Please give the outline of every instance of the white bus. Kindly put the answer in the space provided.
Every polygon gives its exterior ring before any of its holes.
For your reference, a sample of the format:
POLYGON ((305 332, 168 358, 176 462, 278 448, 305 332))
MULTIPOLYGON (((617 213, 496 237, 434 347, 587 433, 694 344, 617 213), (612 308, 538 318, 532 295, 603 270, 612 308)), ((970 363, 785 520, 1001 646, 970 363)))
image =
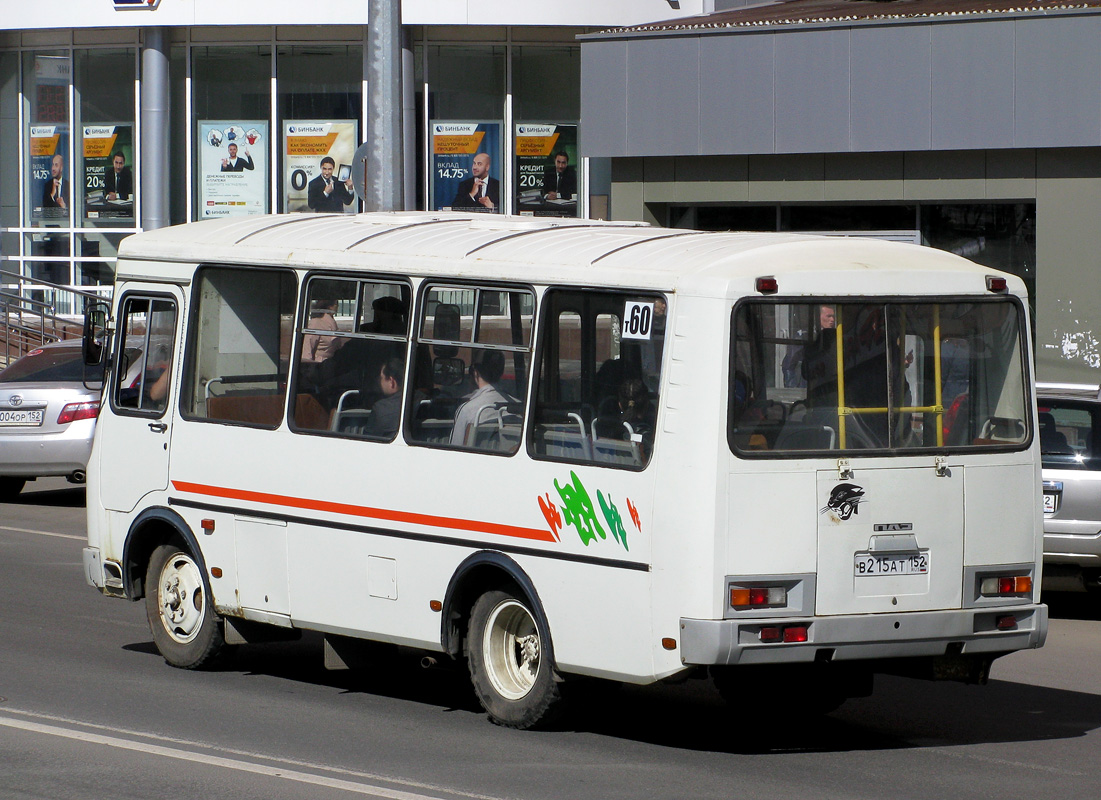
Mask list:
POLYGON ((129 237, 120 246, 113 310, 92 310, 86 330, 86 361, 107 360, 109 371, 89 471, 86 579, 106 595, 144 601, 156 646, 170 664, 189 669, 210 664, 224 646, 321 631, 327 666, 348 666, 386 644, 467 663, 477 695, 494 723, 523 728, 549 721, 574 686, 593 678, 641 684, 710 674, 724 697, 824 710, 869 692, 875 672, 983 682, 995 657, 1044 643, 1048 612, 1040 603, 1041 515, 1028 311, 1022 281, 937 250, 880 241, 774 234, 702 233, 625 224, 423 213, 259 216, 188 224, 129 237))

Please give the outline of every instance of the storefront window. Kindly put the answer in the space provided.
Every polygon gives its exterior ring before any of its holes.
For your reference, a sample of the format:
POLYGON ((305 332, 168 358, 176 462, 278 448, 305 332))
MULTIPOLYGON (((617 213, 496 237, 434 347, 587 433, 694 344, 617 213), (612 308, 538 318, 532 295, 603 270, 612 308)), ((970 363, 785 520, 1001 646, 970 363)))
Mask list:
POLYGON ((134 119, 135 99, 134 94, 136 66, 134 49, 127 48, 114 50, 82 50, 75 53, 75 90, 79 112, 77 129, 81 135, 74 148, 77 180, 80 188, 74 199, 74 213, 81 226, 134 228, 136 224, 136 168, 137 146, 134 119))
POLYGON ((518 47, 513 48, 512 67, 513 106, 515 119, 513 135, 514 181, 514 213, 535 216, 575 217, 579 215, 581 191, 579 176, 578 134, 580 71, 580 52, 578 47, 518 47))
POLYGON ((266 46, 245 47, 198 47, 193 49, 192 83, 195 132, 194 161, 195 218, 202 219, 266 213, 271 210, 269 184, 270 171, 271 49, 266 46))
POLYGON ((280 209, 284 211, 355 212, 359 207, 348 180, 355 150, 362 141, 359 122, 362 115, 362 49, 359 45, 321 46, 281 46, 277 52, 279 140, 279 160, 276 174, 280 209))
POLYGON ((560 47, 515 46, 512 51, 512 80, 514 117, 518 121, 577 121, 580 117, 580 104, 581 66, 580 48, 572 46, 560 47))
POLYGON ((428 46, 430 99, 430 115, 433 119, 476 120, 500 120, 503 116, 505 85, 505 48, 500 46, 456 46, 428 46))
POLYGON ((506 58, 504 46, 428 46, 430 102, 429 170, 430 182, 429 210, 461 210, 465 212, 501 213, 509 208, 511 193, 505 180, 506 132, 503 125, 506 58))
MULTIPOLYGON (((0 142, 15 142, 19 141, 18 119, 19 59, 18 54, 11 52, 0 52, 0 142)), ((18 184, 14 178, 21 173, 18 158, 18 147, 1 147, 0 152, 0 175, 9 176, 0 183, 0 230, 19 227, 18 184)), ((7 272, 18 272, 18 262, 9 260, 18 257, 20 250, 18 234, 4 230, 0 235, 0 270, 7 272)), ((0 284, 10 283, 15 280, 9 275, 0 275, 0 284)))
POLYGON ((24 117, 26 121, 24 134, 25 152, 30 163, 26 173, 26 222, 31 227, 68 227, 71 219, 71 201, 74 194, 69 188, 72 178, 70 113, 68 95, 72 60, 62 52, 25 52, 23 68, 24 117))
POLYGON ((921 209, 921 227, 922 243, 943 250, 955 253, 983 265, 1015 274, 1025 282, 1031 303, 1035 303, 1036 279, 1036 208, 1034 203, 923 205, 921 209))

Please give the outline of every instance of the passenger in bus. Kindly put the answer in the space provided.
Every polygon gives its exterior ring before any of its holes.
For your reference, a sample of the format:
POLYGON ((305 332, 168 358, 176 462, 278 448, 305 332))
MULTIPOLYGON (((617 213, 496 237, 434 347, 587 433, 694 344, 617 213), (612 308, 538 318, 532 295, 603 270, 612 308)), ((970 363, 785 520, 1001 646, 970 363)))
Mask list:
POLYGON ((803 347, 801 370, 807 389, 807 405, 811 407, 837 406, 836 333, 836 311, 833 305, 820 305, 819 310, 819 330, 816 336, 803 347))
MULTIPOLYGON (((343 338, 308 332, 303 338, 302 351, 302 361, 316 363, 326 361, 344 344, 343 338)), ((314 302, 308 327, 312 330, 337 331, 338 327, 335 317, 337 298, 333 293, 319 293, 314 302)))
POLYGON ((363 430, 365 436, 392 439, 399 429, 402 406, 402 391, 404 376, 404 360, 396 357, 385 361, 380 368, 378 380, 383 397, 373 404, 370 416, 363 430))
POLYGON ((500 379, 504 370, 504 354, 499 351, 486 351, 479 362, 472 363, 469 369, 470 375, 476 386, 475 390, 457 410, 449 443, 456 445, 466 444, 469 432, 477 423, 483 409, 510 402, 510 398, 496 388, 496 384, 500 379))

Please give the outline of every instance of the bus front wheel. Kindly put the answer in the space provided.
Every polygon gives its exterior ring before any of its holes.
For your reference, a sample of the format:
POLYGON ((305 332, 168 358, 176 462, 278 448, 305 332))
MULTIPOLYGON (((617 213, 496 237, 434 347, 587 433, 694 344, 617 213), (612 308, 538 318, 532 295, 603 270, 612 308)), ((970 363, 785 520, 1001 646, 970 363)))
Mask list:
POLYGON ((559 686, 535 617, 527 602, 508 592, 494 590, 481 595, 473 606, 466 644, 466 655, 473 685, 479 700, 493 722, 506 727, 525 729, 547 724, 555 717, 561 702, 559 686))
POLYGON ((151 556, 146 575, 146 611, 155 645, 167 662, 174 666, 186 669, 195 669, 210 663, 224 646, 223 634, 199 564, 184 548, 175 544, 157 546, 151 556))

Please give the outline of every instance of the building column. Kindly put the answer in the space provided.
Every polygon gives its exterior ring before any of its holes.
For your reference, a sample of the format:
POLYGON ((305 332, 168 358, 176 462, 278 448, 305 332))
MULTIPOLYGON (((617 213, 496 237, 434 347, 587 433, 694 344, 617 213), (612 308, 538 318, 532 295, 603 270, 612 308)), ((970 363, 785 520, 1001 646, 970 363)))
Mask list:
POLYGON ((139 200, 141 208, 141 229, 152 230, 169 225, 169 140, 170 87, 169 64, 169 39, 166 28, 146 28, 144 32, 144 45, 142 49, 140 93, 141 121, 141 175, 139 200))
POLYGON ((368 0, 368 131, 367 177, 365 205, 366 211, 385 211, 402 210, 404 202, 404 179, 402 123, 404 108, 402 85, 402 35, 400 2, 396 0, 368 0))

